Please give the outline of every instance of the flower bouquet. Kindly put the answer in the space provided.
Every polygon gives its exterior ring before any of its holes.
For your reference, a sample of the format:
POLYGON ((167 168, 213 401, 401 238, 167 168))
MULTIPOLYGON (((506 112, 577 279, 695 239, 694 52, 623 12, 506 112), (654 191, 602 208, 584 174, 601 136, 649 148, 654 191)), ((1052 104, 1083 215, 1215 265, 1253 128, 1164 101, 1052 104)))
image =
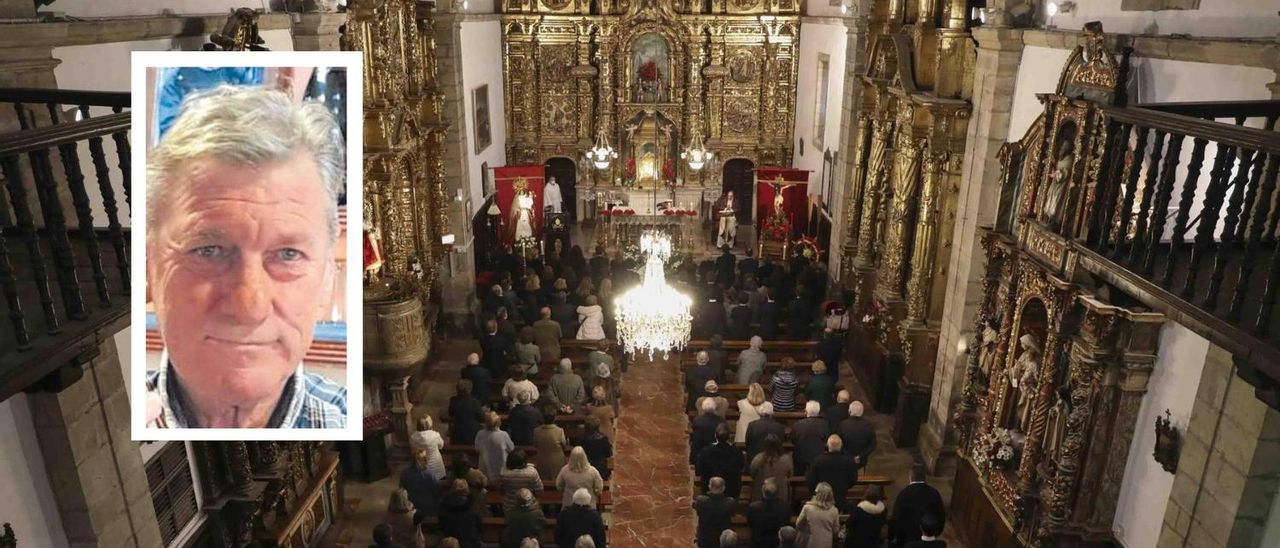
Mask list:
POLYGON ((812 262, 816 262, 820 260, 822 251, 820 244, 811 236, 806 235, 799 238, 793 242, 795 252, 812 262))
POLYGON ((1016 466, 1019 453, 1015 445, 1012 432, 1004 428, 995 428, 991 431, 979 437, 973 448, 973 461, 981 469, 993 468, 999 470, 1010 470, 1016 466))
POLYGON ((787 216, 778 214, 774 214, 767 218, 762 229, 762 235, 764 239, 784 242, 789 239, 792 231, 792 224, 787 216))

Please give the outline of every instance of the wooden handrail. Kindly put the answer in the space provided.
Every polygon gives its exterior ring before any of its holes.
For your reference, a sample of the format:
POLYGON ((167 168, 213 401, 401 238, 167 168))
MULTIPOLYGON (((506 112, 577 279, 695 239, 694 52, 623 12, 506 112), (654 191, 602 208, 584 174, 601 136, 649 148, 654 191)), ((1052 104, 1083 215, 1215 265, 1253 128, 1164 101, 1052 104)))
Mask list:
POLYGON ((1162 130, 1172 133, 1206 139, 1211 142, 1273 153, 1280 153, 1280 133, 1271 131, 1234 125, 1177 114, 1133 107, 1124 107, 1104 106, 1102 108, 1108 118, 1116 122, 1130 123, 1143 128, 1162 130))
POLYGON ((1280 100, 1262 100, 1231 101, 1217 102, 1167 102, 1136 105, 1136 108, 1164 112, 1172 114, 1202 118, 1214 118, 1263 117, 1280 115, 1280 100))
POLYGON ((93 90, 81 90, 38 88, 0 88, 0 102, 41 104, 80 105, 120 108, 129 108, 131 103, 131 94, 127 92, 116 92, 93 90))
POLYGON ((79 121, 46 126, 30 130, 10 133, 0 135, 0 157, 47 150, 63 144, 74 143, 97 137, 103 137, 122 132, 128 132, 131 125, 131 113, 123 112, 99 117, 94 117, 79 121))

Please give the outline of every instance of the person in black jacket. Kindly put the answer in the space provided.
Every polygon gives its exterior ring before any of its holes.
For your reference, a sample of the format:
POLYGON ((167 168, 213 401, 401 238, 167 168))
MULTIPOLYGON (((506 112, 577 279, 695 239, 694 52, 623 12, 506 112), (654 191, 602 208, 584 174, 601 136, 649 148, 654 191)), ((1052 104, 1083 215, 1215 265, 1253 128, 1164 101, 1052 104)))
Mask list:
POLYGON ((696 537, 698 548, 718 548, 721 531, 731 528, 731 522, 735 509, 736 501, 724 495, 724 479, 719 477, 712 477, 709 483, 709 494, 696 496, 692 504, 698 518, 696 537))
POLYGON ((703 304, 699 313, 699 324, 701 337, 708 338, 715 335, 723 336, 726 331, 727 313, 723 304, 718 298, 719 294, 719 290, 713 290, 706 301, 703 304))
POLYGON ((485 333, 480 336, 480 342, 483 364, 489 371, 491 377, 495 379, 503 378, 512 360, 512 353, 514 349, 514 344, 507 344, 506 336, 499 332, 497 320, 491 319, 485 322, 485 333))
POLYGON ((433 472, 428 469, 428 456, 427 451, 423 450, 414 453, 414 462, 401 473, 400 480, 400 487, 406 490, 415 508, 414 523, 419 524, 424 518, 437 515, 442 492, 433 472))
POLYGON ((849 404, 849 417, 839 424, 837 431, 842 440, 845 453, 855 456, 860 467, 865 466, 876 446, 876 434, 874 426, 870 421, 863 417, 864 407, 860 401, 855 401, 849 404))
POLYGON ((725 366, 728 361, 728 352, 723 349, 723 338, 718 335, 713 335, 709 341, 709 347, 706 352, 709 358, 708 365, 712 373, 711 380, 716 380, 718 384, 726 382, 725 373, 725 366))
POLYGON ((478 354, 473 353, 467 356, 466 365, 460 372, 461 378, 468 380, 472 383, 471 394, 482 407, 487 407, 491 405, 492 390, 491 381, 493 377, 488 368, 481 366, 481 359, 478 354))
POLYGON ((580 536, 587 535, 592 538, 597 548, 606 548, 605 527, 599 512, 594 507, 591 492, 585 488, 579 488, 573 493, 572 500, 573 504, 562 509, 557 519, 554 535, 556 545, 564 547, 573 547, 580 536))
POLYGON ((584 421, 585 435, 581 438, 574 440, 573 445, 582 447, 590 464, 596 468, 603 480, 608 481, 611 476, 611 470, 608 459, 613 456, 613 443, 600 430, 600 418, 595 416, 587 416, 584 421))
POLYGON ((705 396, 704 389, 706 381, 715 379, 716 375, 710 364, 710 354, 701 350, 696 356, 696 365, 687 371, 685 375, 687 401, 686 402, 686 412, 691 412, 695 410, 695 404, 698 398, 705 396))
POLYGON ((848 410, 851 399, 851 394, 846 390, 840 390, 837 394, 836 399, 836 403, 827 407, 823 410, 823 415, 827 421, 831 432, 837 432, 840 423, 848 417, 848 410))
POLYGON ((765 340, 773 341, 778 339, 780 304, 774 299, 773 288, 764 288, 763 292, 766 297, 764 301, 760 303, 758 312, 759 316, 759 335, 765 340))
POLYGON ((830 430, 826 420, 819 416, 821 407, 818 401, 809 400, 805 406, 806 418, 796 421, 791 428, 791 441, 794 446, 794 460, 795 474, 804 475, 810 464, 824 449, 830 430))
POLYGON ((532 405, 533 401, 532 394, 528 392, 518 392, 517 397, 517 405, 510 410, 507 421, 508 433, 515 445, 519 446, 534 445, 534 429, 543 423, 543 415, 537 408, 532 405))
POLYGON ((841 357, 843 348, 843 341, 831 328, 825 328, 823 334, 823 336, 815 346, 815 357, 829 366, 832 370, 832 376, 838 380, 839 361, 841 357))
POLYGON ((474 506, 470 496, 469 484, 463 479, 455 479, 452 484, 450 491, 445 497, 441 505, 439 521, 440 532, 442 537, 452 537, 458 540, 460 548, 483 548, 483 543, 480 531, 481 519, 474 511, 474 506))
POLYGON ((725 423, 725 419, 716 414, 716 402, 708 397, 702 401, 700 412, 692 421, 692 432, 690 436, 690 464, 696 464, 696 460, 701 451, 715 442, 717 429, 721 425, 725 423))
POLYGON ((911 542, 921 541, 922 517, 931 515, 938 522, 937 533, 941 532, 941 524, 945 523, 946 515, 942 499, 938 491, 926 483, 926 471, 923 464, 917 463, 912 468, 909 484, 898 494, 893 506, 893 512, 889 523, 892 546, 904 546, 911 542))
POLYGON ((481 429, 484 416, 484 409, 480 402, 471 395, 473 384, 470 380, 463 378, 458 381, 456 394, 450 399, 448 408, 450 444, 469 444, 474 442, 475 436, 481 429))
POLYGON ((715 263, 716 271, 716 282, 724 286, 732 286, 735 276, 735 269, 737 261, 728 245, 722 246, 722 254, 717 258, 715 263))
POLYGON ((842 441, 838 435, 833 434, 826 439, 826 452, 816 457, 806 473, 806 484, 812 492, 820 482, 830 484, 838 508, 843 511, 847 508, 846 499, 848 489, 857 483, 858 477, 858 468, 853 461, 853 457, 842 452, 842 441))
POLYGON ((749 299, 748 295, 744 292, 741 293, 731 292, 727 295, 732 297, 729 315, 730 326, 729 329, 729 338, 735 340, 746 340, 750 338, 751 334, 751 325, 753 313, 748 303, 749 299))
POLYGON ((753 256, 754 251, 749 245, 746 250, 746 257, 742 259, 738 262, 738 269, 744 278, 748 276, 754 277, 756 274, 760 263, 753 256))
POLYGON ((921 518, 921 539, 907 543, 904 548, 946 548, 946 542, 937 538, 942 533, 944 526, 944 522, 932 514, 927 514, 921 518))
POLYGON ((706 447, 698 454, 695 464, 695 470, 701 481, 703 494, 708 493, 710 478, 715 477, 723 478, 725 482, 725 495, 732 499, 737 499, 741 493, 741 479, 745 464, 744 452, 735 446, 733 436, 734 432, 729 428, 727 423, 721 423, 715 430, 716 442, 706 447))
POLYGON ((814 311, 807 300, 803 298, 802 299, 798 292, 796 298, 792 299, 788 305, 787 310, 787 334, 789 339, 798 341, 809 340, 811 336, 810 324, 813 316, 814 311))
POLYGON ((746 462, 750 463, 753 458, 765 448, 765 440, 771 434, 775 436, 780 440, 786 439, 785 426, 773 417, 774 409, 770 402, 762 403, 758 410, 760 418, 750 423, 747 428, 746 437, 746 462))
POLYGON ((869 487, 863 501, 854 506, 850 513, 846 526, 844 548, 881 548, 881 533, 886 522, 887 508, 883 501, 883 492, 881 486, 874 485, 869 487))
POLYGON ((571 338, 577 333, 578 327, 578 315, 574 306, 567 301, 567 293, 563 292, 557 292, 553 297, 553 302, 551 306, 552 312, 552 319, 560 324, 562 331, 567 337, 571 338))
POLYGON ((778 487, 774 478, 766 478, 762 487, 763 499, 751 503, 747 510, 747 521, 751 529, 751 548, 777 548, 779 544, 778 530, 789 524, 791 515, 788 505, 780 500, 778 496, 778 487))
POLYGON ((835 377, 827 363, 821 360, 815 360, 811 366, 811 374, 805 386, 805 393, 807 400, 817 402, 824 406, 829 406, 835 403, 836 397, 836 384, 835 377))

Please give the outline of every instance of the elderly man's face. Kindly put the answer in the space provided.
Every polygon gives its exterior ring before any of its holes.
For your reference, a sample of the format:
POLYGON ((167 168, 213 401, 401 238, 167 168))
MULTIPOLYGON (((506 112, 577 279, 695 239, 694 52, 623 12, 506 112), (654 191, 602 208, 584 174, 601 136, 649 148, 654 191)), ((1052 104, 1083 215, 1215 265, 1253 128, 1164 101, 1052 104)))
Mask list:
POLYGON ((331 286, 333 239, 329 236, 327 199, 319 172, 309 154, 303 153, 286 160, 255 167, 237 166, 213 159, 190 162, 175 175, 176 184, 166 208, 155 219, 154 241, 148 241, 148 277, 160 327, 174 367, 184 386, 238 401, 276 397, 283 381, 301 361, 312 342, 314 323, 321 318, 331 286))

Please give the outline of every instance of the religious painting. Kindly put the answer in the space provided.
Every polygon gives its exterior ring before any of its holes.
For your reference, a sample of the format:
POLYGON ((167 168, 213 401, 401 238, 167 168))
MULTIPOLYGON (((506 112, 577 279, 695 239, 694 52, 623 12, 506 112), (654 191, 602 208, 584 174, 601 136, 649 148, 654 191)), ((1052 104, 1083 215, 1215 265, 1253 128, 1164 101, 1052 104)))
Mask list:
POLYGON ((670 48, 668 42, 659 34, 650 32, 641 35, 632 43, 633 101, 642 102, 665 102, 669 100, 668 87, 671 73, 670 68, 670 48))
POLYGON ((820 54, 817 66, 817 80, 815 92, 816 102, 814 113, 814 138, 813 143, 817 149, 822 150, 824 146, 827 117, 830 57, 826 54, 820 54))
POLYGON ((626 158, 624 168, 624 178, 628 184, 646 188, 662 183, 673 183, 676 176, 675 160, 678 156, 678 140, 673 121, 659 112, 640 112, 624 126, 626 133, 626 158))
POLYGON ((488 83, 473 89, 473 114, 476 146, 475 153, 480 155, 492 142, 491 126, 489 102, 489 90, 488 83))

